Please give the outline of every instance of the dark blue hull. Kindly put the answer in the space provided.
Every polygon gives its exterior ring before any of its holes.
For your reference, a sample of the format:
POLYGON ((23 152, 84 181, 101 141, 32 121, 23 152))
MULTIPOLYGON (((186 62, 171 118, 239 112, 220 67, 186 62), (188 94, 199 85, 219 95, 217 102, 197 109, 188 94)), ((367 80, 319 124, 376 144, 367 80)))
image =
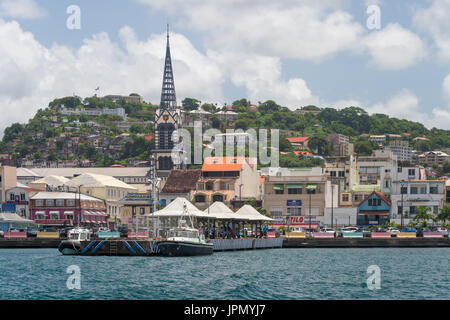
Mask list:
POLYGON ((158 248, 161 255, 166 256, 190 256, 205 255, 209 255, 213 253, 213 244, 205 244, 195 243, 176 241, 162 241, 158 243, 158 248))

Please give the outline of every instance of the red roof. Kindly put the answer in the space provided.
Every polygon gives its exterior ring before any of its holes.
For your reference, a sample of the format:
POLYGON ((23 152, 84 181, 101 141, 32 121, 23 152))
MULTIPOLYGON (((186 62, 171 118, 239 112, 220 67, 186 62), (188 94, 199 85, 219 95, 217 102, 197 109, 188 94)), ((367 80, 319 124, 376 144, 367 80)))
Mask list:
POLYGON ((303 143, 309 139, 309 137, 295 137, 291 138, 285 138, 291 143, 303 143))
POLYGON ((143 136, 145 140, 150 141, 155 137, 152 135, 145 135, 143 136))
POLYGON ((392 206, 392 205, 389 199, 382 193, 377 191, 374 191, 368 195, 365 199, 361 201, 358 205, 359 206, 371 196, 371 195, 376 194, 376 195, 390 206, 392 206))
POLYGON ((306 151, 293 151, 294 154, 298 156, 300 155, 307 156, 313 156, 310 152, 306 151))
POLYGON ((204 161, 202 168, 202 171, 240 171, 242 167, 242 164, 245 159, 244 157, 207 157, 204 161))

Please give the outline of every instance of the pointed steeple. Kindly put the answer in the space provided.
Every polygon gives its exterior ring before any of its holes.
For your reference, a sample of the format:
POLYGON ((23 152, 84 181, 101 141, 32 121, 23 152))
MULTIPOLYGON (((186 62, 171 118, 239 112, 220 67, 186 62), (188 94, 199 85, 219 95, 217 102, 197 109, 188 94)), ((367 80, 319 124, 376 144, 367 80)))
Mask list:
POLYGON ((175 88, 174 80, 172 63, 171 59, 169 39, 169 24, 167 24, 167 42, 165 62, 164 70, 163 81, 160 106, 162 109, 167 108, 174 108, 177 106, 175 88))

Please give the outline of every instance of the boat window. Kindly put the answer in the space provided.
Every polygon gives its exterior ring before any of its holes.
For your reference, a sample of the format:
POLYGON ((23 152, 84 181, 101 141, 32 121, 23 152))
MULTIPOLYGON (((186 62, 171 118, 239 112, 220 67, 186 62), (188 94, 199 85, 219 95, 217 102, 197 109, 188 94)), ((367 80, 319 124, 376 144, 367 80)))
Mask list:
POLYGON ((71 233, 69 238, 75 240, 79 239, 78 238, 78 235, 80 234, 76 233, 71 233))
POLYGON ((81 233, 80 236, 81 234, 80 239, 81 240, 85 240, 87 238, 87 234, 85 233, 81 233))

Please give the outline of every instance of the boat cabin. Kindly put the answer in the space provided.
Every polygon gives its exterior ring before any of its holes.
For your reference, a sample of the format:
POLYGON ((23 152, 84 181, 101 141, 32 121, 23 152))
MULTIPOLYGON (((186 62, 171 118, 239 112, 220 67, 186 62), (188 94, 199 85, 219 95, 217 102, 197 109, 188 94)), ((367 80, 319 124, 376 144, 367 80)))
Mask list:
POLYGON ((69 230, 68 235, 68 239, 70 240, 74 240, 83 241, 90 240, 90 236, 91 234, 89 230, 87 229, 76 228, 74 229, 69 230))

